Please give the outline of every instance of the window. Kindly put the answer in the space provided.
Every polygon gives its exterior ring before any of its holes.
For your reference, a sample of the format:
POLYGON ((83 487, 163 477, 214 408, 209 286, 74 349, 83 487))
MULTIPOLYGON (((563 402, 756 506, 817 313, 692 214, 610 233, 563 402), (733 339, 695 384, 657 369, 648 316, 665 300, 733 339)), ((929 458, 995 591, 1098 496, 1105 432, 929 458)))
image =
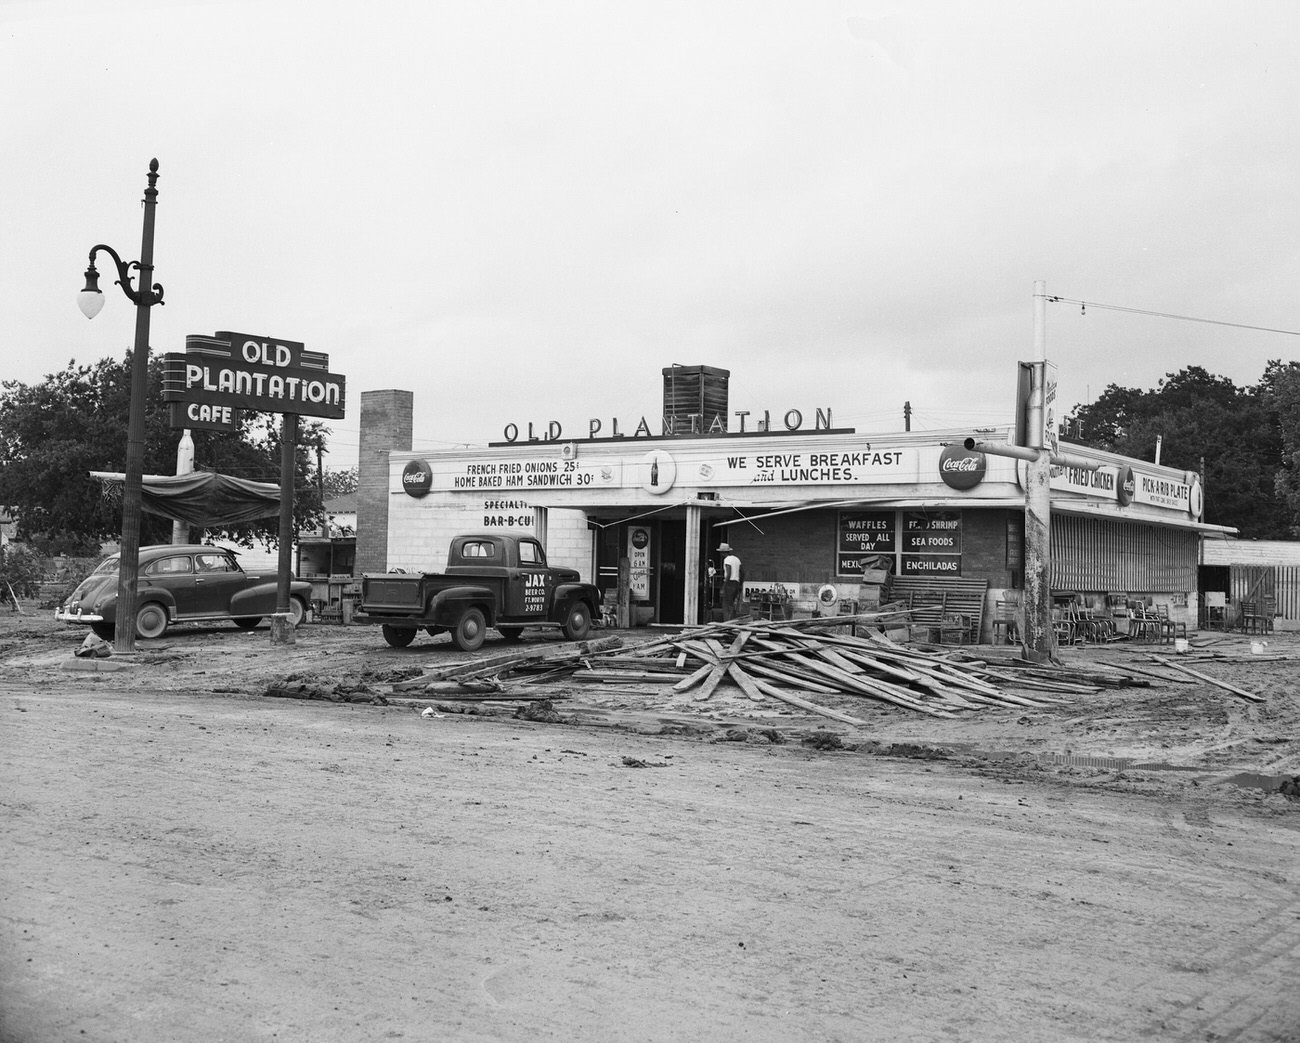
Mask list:
POLYGON ((522 540, 519 544, 519 555, 521 564, 541 564, 545 561, 540 546, 536 543, 522 540))
POLYGON ((236 571, 227 555, 219 553, 196 554, 196 571, 203 573, 224 572, 236 571))
POLYGON ((191 572, 191 563, 188 556, 173 556, 159 559, 149 565, 145 571, 151 575, 170 575, 187 574, 191 572))
POLYGON ((461 552, 463 558, 490 558, 495 556, 495 546, 489 542, 471 541, 463 544, 461 552))

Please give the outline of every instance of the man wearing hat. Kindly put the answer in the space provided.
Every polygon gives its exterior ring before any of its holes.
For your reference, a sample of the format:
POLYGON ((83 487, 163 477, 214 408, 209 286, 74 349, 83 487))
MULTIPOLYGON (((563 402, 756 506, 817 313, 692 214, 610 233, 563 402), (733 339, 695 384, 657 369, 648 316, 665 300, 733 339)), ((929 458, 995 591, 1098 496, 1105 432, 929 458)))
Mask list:
POLYGON ((739 605, 742 586, 742 563, 729 544, 724 541, 716 550, 725 555, 723 562, 723 586, 722 599, 724 620, 736 619, 739 615, 739 605))

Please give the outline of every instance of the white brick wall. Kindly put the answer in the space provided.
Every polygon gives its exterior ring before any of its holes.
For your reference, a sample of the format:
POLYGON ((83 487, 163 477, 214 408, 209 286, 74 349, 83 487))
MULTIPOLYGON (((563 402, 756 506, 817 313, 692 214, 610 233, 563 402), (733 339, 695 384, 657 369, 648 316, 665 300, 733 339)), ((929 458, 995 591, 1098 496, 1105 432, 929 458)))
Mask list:
MULTIPOLYGON (((432 492, 419 499, 398 491, 390 493, 388 520, 388 570, 402 569, 408 572, 436 572, 444 569, 451 538, 461 534, 489 531, 537 535, 537 527, 499 526, 485 524, 485 517, 496 517, 503 513, 518 518, 519 510, 484 514, 484 494, 468 497, 464 494, 432 492)), ((552 509, 548 512, 546 549, 549 564, 577 569, 584 580, 592 581, 593 541, 582 510, 552 509)), ((412 454, 393 453, 390 462, 390 489, 401 490, 401 473, 412 454)))
POLYGON ((548 513, 547 554, 548 564, 576 569, 584 581, 594 582, 592 565, 594 553, 592 534, 587 526, 585 514, 581 511, 552 509, 548 513))

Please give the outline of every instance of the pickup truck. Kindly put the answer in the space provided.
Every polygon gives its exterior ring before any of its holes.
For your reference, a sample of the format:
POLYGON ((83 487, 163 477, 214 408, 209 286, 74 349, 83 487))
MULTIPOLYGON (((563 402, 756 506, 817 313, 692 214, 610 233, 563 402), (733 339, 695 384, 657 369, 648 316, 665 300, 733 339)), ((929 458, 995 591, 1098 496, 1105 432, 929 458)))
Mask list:
POLYGON ((541 542, 530 536, 493 534, 459 535, 452 540, 444 573, 404 573, 364 574, 356 622, 381 624, 384 638, 391 647, 409 646, 421 628, 432 636, 448 631, 457 648, 472 652, 482 645, 488 628, 496 628, 506 641, 518 641, 525 626, 559 628, 569 640, 583 640, 588 636, 601 594, 594 585, 582 582, 576 570, 548 566, 541 542))

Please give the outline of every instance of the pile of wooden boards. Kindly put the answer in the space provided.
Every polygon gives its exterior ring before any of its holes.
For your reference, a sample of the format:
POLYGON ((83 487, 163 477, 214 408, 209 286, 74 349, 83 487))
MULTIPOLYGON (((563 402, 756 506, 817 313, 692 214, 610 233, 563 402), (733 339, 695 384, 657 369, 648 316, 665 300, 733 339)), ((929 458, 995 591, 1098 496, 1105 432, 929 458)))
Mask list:
POLYGON ((1119 682, 1111 675, 1062 672, 1005 659, 996 666, 970 657, 971 647, 945 654, 895 643, 875 628, 891 625, 886 613, 784 621, 732 621, 685 629, 629 646, 616 637, 564 646, 548 644, 438 668, 395 687, 450 698, 530 699, 553 698, 552 685, 599 684, 657 688, 668 699, 705 702, 724 686, 756 702, 773 700, 855 726, 868 723, 843 708, 845 696, 860 699, 939 718, 992 707, 1035 708, 1054 702, 1053 695, 1089 693, 1119 682), (840 707, 823 705, 831 695, 840 707))

